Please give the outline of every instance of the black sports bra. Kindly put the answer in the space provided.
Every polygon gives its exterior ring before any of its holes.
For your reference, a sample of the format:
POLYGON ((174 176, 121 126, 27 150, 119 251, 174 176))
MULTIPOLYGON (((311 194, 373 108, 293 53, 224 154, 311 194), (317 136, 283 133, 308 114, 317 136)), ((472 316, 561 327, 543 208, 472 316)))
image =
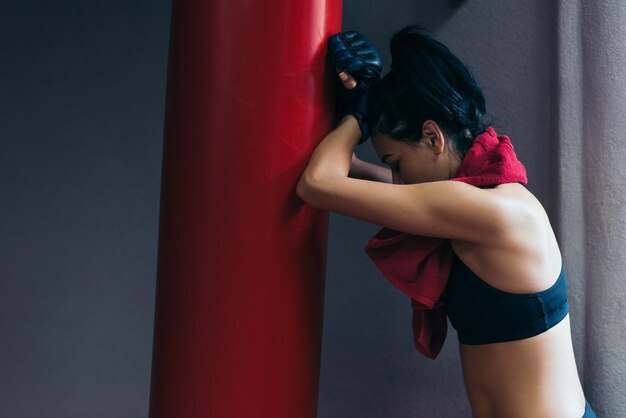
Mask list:
POLYGON ((567 297, 566 276, 564 265, 556 282, 549 288, 541 292, 525 294, 510 293, 494 288, 479 277, 472 271, 455 255, 447 287, 447 293, 445 305, 448 317, 452 325, 457 331, 459 341, 464 344, 476 345, 517 340, 531 337, 539 334, 558 324, 568 314, 569 308, 567 297))

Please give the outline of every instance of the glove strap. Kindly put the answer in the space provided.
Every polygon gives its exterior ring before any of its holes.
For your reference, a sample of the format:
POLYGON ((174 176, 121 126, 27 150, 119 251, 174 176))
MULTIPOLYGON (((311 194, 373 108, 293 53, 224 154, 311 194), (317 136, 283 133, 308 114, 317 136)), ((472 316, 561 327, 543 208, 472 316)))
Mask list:
POLYGON ((358 123, 361 131, 361 138, 358 144, 359 145, 365 142, 369 139, 370 135, 370 130, 366 115, 361 112, 357 111, 353 111, 350 113, 354 116, 358 123))

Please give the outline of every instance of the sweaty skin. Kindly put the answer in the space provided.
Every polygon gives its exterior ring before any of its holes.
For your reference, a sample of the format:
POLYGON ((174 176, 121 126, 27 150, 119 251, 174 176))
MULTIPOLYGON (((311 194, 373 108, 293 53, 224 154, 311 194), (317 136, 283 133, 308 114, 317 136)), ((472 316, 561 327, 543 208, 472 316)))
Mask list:
MULTIPOLYGON (((581 418, 585 409, 585 398, 576 367, 570 329, 570 319, 568 314, 561 322, 544 333, 523 340, 479 345, 459 345, 464 381, 474 418, 581 418)), ((471 270, 490 285, 504 291, 516 293, 538 292, 551 286, 559 276, 562 260, 560 250, 548 217, 541 203, 520 183, 507 183, 489 190, 520 208, 527 222, 522 225, 518 223, 504 236, 490 242, 478 244, 452 238, 451 243, 456 254, 471 270)), ((407 162, 425 164, 427 155, 419 150, 415 152, 384 137, 373 136, 372 144, 380 158, 390 151, 392 155, 386 162, 393 168, 400 159, 404 167, 392 170, 360 160, 353 155, 350 170, 350 177, 400 184, 427 181, 429 173, 422 169, 419 174, 406 168, 407 162)), ((353 88, 357 83, 348 73, 339 73, 340 78, 346 88, 353 88)), ((450 160, 449 170, 453 171, 458 161, 450 160)), ((432 172, 432 176, 441 176, 441 172, 432 172)))

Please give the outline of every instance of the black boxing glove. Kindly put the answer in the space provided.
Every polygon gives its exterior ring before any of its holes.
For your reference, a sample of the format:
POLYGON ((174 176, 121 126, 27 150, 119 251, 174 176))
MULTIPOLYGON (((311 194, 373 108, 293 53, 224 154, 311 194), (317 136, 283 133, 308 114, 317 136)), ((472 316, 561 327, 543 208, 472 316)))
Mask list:
POLYGON ((380 74, 382 70, 382 62, 378 53, 375 49, 365 37, 356 31, 344 31, 331 36, 327 39, 328 54, 335 67, 350 74, 357 82, 356 88, 350 89, 345 89, 353 95, 358 95, 366 91, 372 84, 380 79, 380 74))
POLYGON ((364 36, 355 31, 346 31, 330 36, 327 41, 328 55, 335 67, 350 74, 357 82, 356 86, 352 89, 345 88, 340 80, 336 77, 337 88, 335 117, 338 123, 346 114, 352 114, 357 120, 361 129, 361 139, 359 144, 364 142, 369 138, 370 132, 367 120, 367 91, 371 85, 380 80, 380 73, 382 69, 382 61, 377 51, 364 36))

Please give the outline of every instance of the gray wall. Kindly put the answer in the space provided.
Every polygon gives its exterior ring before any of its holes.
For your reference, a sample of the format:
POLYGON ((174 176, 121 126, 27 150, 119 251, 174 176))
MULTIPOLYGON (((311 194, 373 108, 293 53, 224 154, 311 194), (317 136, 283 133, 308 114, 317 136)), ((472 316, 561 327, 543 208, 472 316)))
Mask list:
POLYGON ((99 1, 69 1, 1 0, 0 9, 0 415, 4 418, 142 417, 147 415, 152 343, 165 83, 170 7, 170 0, 142 1, 115 0, 99 1))
MULTIPOLYGON (((0 6, 0 175, 0 416, 10 418, 47 417, 138 417, 147 415, 151 355, 162 140, 170 1, 66 1, 4 0, 0 6)), ((327 281, 319 417, 417 417, 456 417, 469 415, 457 353, 456 335, 451 330, 444 350, 436 361, 425 359, 414 350, 411 336, 409 299, 383 279, 361 249, 379 227, 332 214, 327 281)), ((456 7, 445 1, 388 0, 384 2, 344 1, 344 28, 362 31, 372 39, 389 65, 387 43, 393 31, 413 21, 425 26, 469 64, 483 86, 497 132, 509 135, 529 172, 529 188, 549 208, 549 66, 548 43, 550 19, 547 1, 469 0, 456 7)), ((375 160, 370 145, 359 148, 360 157, 375 160)))

